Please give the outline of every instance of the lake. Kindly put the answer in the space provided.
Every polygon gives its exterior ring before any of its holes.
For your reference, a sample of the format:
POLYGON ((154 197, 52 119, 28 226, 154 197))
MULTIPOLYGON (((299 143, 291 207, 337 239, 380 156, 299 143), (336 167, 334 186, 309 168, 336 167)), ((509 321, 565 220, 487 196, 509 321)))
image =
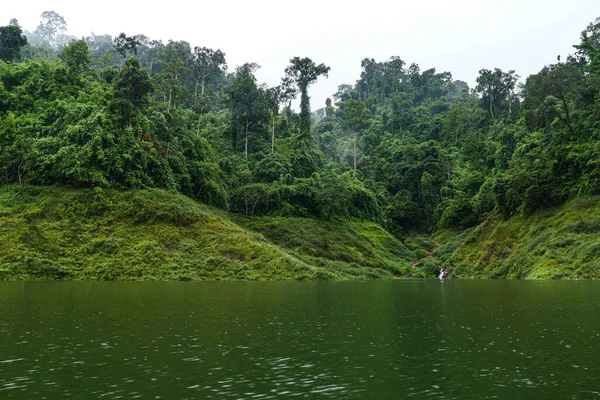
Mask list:
POLYGON ((122 398, 163 399, 272 399, 279 398, 392 399, 412 398, 453 399, 588 399, 600 397, 600 281, 436 281, 410 281, 261 283, 243 282, 225 283, 163 282, 152 283, 116 282, 0 282, 0 399, 122 398))

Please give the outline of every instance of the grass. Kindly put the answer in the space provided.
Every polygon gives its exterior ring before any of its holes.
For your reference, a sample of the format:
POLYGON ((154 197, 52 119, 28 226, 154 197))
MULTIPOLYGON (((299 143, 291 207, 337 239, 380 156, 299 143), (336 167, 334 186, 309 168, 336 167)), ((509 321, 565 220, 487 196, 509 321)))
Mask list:
POLYGON ((554 209, 541 211, 531 216, 514 217, 505 221, 487 222, 474 229, 463 231, 441 231, 436 234, 436 241, 445 244, 437 250, 437 257, 452 269, 455 277, 461 278, 556 279, 600 279, 600 197, 580 197, 554 209))
POLYGON ((401 242, 373 222, 352 221, 331 223, 302 218, 244 220, 244 228, 226 213, 198 203, 180 194, 156 189, 124 191, 62 187, 29 187, 23 192, 16 186, 0 186, 0 280, 42 280, 59 279, 82 280, 311 280, 388 279, 407 272, 413 255, 401 242))
POLYGON ((434 277, 438 272, 440 264, 451 270, 455 278, 516 279, 600 279, 600 197, 581 197, 556 208, 525 217, 515 217, 505 221, 488 221, 475 228, 463 230, 440 230, 432 237, 410 235, 401 241, 374 222, 358 220, 329 221, 309 218, 275 217, 233 217, 222 211, 203 205, 177 193, 156 189, 123 191, 49 186, 28 186, 23 193, 17 185, 0 186, 0 280, 49 280, 59 279, 82 280, 351 280, 434 277))
POLYGON ((375 222, 354 220, 334 221, 306 218, 272 217, 238 219, 241 224, 262 234, 275 244, 304 262, 342 273, 352 275, 367 267, 370 271, 370 278, 386 278, 394 276, 415 277, 424 277, 423 271, 412 267, 412 261, 416 257, 414 252, 375 222))

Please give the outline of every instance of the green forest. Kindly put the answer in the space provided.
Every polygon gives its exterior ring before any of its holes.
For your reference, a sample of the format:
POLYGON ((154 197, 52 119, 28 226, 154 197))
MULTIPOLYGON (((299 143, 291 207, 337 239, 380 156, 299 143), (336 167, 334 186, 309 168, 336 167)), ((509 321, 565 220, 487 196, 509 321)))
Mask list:
POLYGON ((14 19, 0 29, 0 267, 0 279, 364 279, 437 276, 441 265, 458 278, 600 278, 600 71, 600 19, 585 27, 570 56, 559 57, 534 75, 522 78, 514 70, 480 69, 475 88, 436 69, 421 70, 418 64, 395 55, 386 60, 364 59, 356 82, 342 85, 324 104, 310 104, 310 86, 327 77, 330 67, 302 56, 292 58, 275 88, 257 81, 258 64, 250 62, 230 69, 225 52, 180 41, 164 42, 128 33, 73 38, 65 34, 67 23, 57 12, 46 11, 34 32, 25 32, 14 19), (299 113, 291 104, 299 100, 299 113))

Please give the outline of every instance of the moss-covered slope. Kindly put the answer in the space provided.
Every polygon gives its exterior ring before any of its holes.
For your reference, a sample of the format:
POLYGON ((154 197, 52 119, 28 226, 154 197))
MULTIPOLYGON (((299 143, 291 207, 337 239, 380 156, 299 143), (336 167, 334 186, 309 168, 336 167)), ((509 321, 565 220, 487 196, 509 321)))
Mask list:
POLYGON ((380 277, 384 270, 395 276, 407 276, 420 277, 424 276, 423 270, 413 268, 411 264, 416 257, 415 253, 409 249, 398 239, 374 222, 353 220, 333 221, 305 218, 266 217, 239 220, 243 225, 262 234, 274 243, 299 259, 309 264, 332 270, 341 270, 346 274, 353 275, 365 268, 369 268, 371 277, 380 277))
POLYGON ((182 195, 162 190, 146 190, 124 191, 59 187, 27 187, 23 194, 17 186, 2 186, 0 190, 0 279, 97 279, 120 280, 252 280, 353 279, 391 278, 404 272, 413 254, 377 224, 368 222, 330 223, 307 219, 265 220, 249 221, 246 228, 232 221, 226 213, 198 203, 182 195), (280 223, 291 229, 287 237, 280 228, 280 223), (248 228, 257 228, 261 233, 253 232, 248 228), (302 246, 294 246, 292 241, 298 241, 302 246), (323 248, 322 243, 331 243, 323 248))
POLYGON ((439 231, 435 240, 443 244, 437 251, 437 258, 451 269, 455 277, 462 278, 554 279, 600 279, 600 197, 583 197, 571 201, 560 207, 543 211, 527 217, 515 217, 506 221, 482 223, 479 227, 465 231, 439 231))

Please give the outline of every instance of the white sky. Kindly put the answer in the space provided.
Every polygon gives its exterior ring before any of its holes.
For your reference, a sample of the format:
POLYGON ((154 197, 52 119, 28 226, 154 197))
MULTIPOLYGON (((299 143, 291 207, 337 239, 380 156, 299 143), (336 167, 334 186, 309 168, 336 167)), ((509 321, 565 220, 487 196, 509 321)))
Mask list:
POLYGON ((367 57, 381 61, 397 55, 409 64, 416 61, 423 70, 434 67, 439 71, 451 71, 454 78, 466 81, 472 86, 480 68, 515 69, 523 78, 540 70, 544 65, 555 62, 558 54, 565 56, 573 52, 581 31, 600 14, 600 0, 371 0, 367 1, 307 0, 291 2, 283 0, 266 0, 192 1, 172 0, 165 2, 113 0, 93 1, 42 0, 14 1, 3 0, 0 9, 0 25, 8 24, 10 18, 16 17, 23 28, 32 31, 40 21, 40 14, 46 10, 54 10, 63 16, 68 24, 68 33, 79 37, 90 33, 118 35, 121 31, 130 35, 143 33, 153 39, 188 41, 191 45, 218 48, 225 52, 230 69, 245 62, 256 62, 263 67, 257 73, 259 80, 274 86, 278 83, 290 58, 307 56, 331 67, 329 79, 322 79, 310 89, 312 109, 320 108, 342 83, 353 83, 360 77, 360 61, 367 57))

